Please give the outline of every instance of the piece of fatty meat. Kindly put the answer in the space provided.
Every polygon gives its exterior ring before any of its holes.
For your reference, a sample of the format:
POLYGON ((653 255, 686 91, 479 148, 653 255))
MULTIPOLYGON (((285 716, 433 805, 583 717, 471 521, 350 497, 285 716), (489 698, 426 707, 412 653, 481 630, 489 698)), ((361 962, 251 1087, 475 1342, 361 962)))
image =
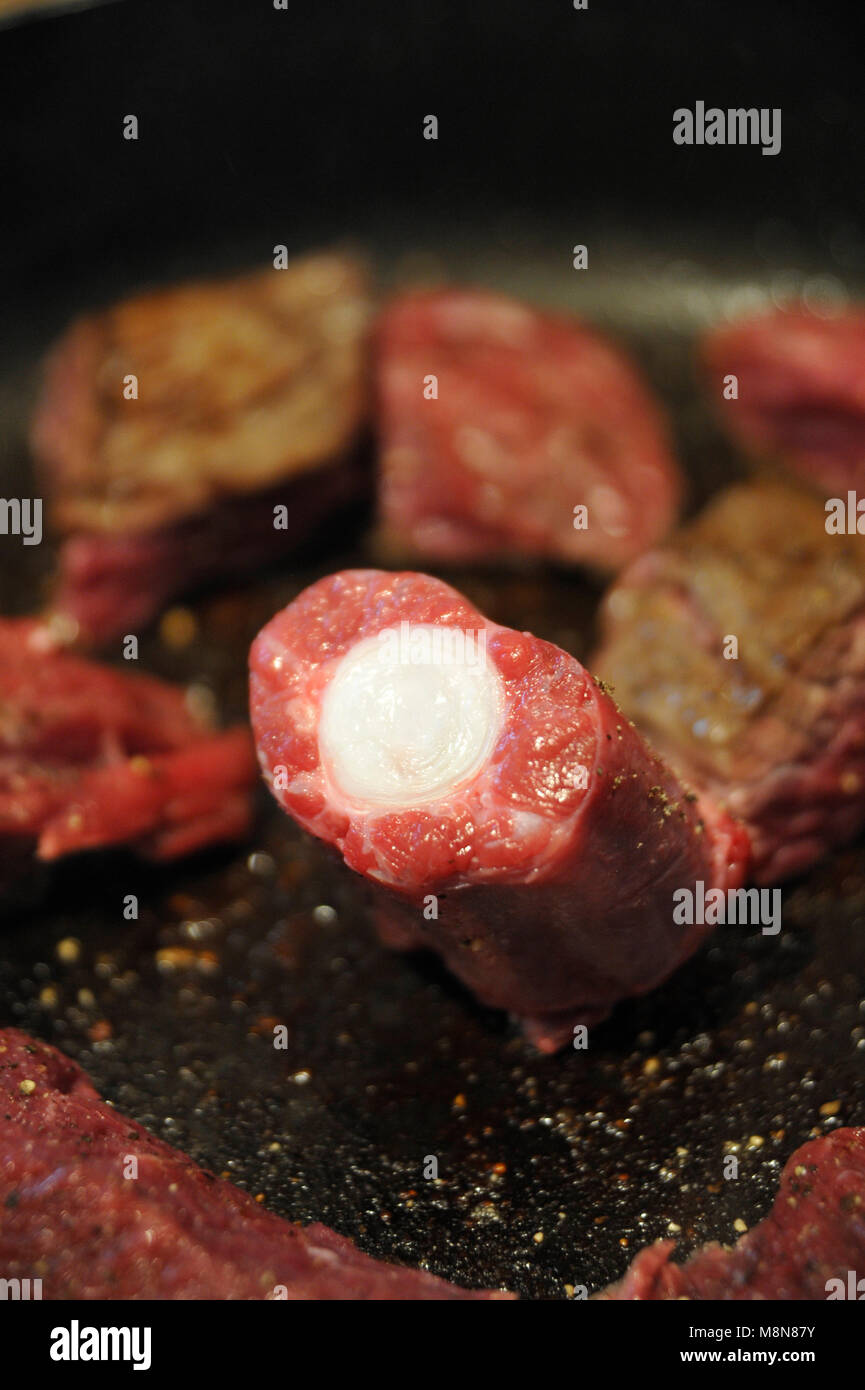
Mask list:
POLYGON ((480 1000, 518 1016, 528 1037, 542 1050, 553 1051, 571 1037, 576 1024, 600 1021, 622 997, 646 992, 666 977, 699 945, 708 928, 673 923, 673 891, 702 883, 724 890, 742 882, 748 843, 740 827, 685 789, 652 753, 608 696, 571 655, 548 643, 489 621, 447 584, 422 574, 370 571, 338 573, 311 586, 261 630, 251 650, 251 714, 261 767, 279 803, 301 826, 339 849, 347 864, 379 888, 378 925, 389 945, 434 948, 480 1000))
POLYGON ((547 314, 506 298, 479 290, 451 290, 404 294, 383 310, 375 335, 381 545, 389 554, 446 562, 506 562, 518 557, 540 557, 613 571, 659 540, 674 522, 680 502, 680 477, 661 412, 632 364, 615 346, 581 323, 547 314))
POLYGON ((13 1028, 0 1031, 0 1263, 5 1280, 38 1280, 43 1300, 429 1300, 508 1299, 509 1293, 465 1291, 423 1271, 382 1262, 363 1254, 350 1240, 319 1224, 300 1227, 264 1209, 247 1193, 208 1172, 103 1101, 79 1066, 55 1049, 13 1028))
POLYGON ((73 323, 50 354, 31 436, 54 530, 60 538, 59 574, 53 604, 58 630, 83 643, 99 644, 152 618, 171 598, 206 582, 255 570, 292 550, 366 489, 358 443, 368 415, 367 333, 371 311, 365 274, 352 260, 324 253, 236 279, 171 287, 131 298, 73 323))
POLYGON ((746 825, 752 844, 752 873, 757 883, 770 884, 803 872, 827 852, 854 837, 865 823, 865 538, 827 532, 823 506, 803 490, 774 483, 753 483, 728 489, 664 548, 641 557, 613 585, 601 607, 601 645, 591 669, 612 686, 617 702, 661 756, 685 778, 746 825))

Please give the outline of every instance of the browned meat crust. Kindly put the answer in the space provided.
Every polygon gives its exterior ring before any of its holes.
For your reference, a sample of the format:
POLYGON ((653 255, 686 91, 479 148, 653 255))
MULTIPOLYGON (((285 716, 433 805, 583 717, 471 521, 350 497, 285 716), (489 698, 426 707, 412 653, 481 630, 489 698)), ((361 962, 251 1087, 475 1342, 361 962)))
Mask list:
POLYGON ((777 484, 754 484, 729 489, 665 548, 640 558, 611 589, 602 606, 602 642, 591 668, 612 685, 621 708, 682 775, 711 793, 748 826, 752 842, 754 875, 766 883, 804 870, 829 849, 854 835, 865 822, 865 539, 826 534, 824 509, 806 494, 777 484), (738 642, 738 657, 724 657, 731 637, 738 642))
POLYGON ((341 457, 355 439, 366 405, 364 346, 369 313, 365 276, 353 262, 335 255, 317 255, 295 262, 285 270, 272 269, 232 280, 175 287, 131 298, 73 324, 49 357, 44 394, 34 424, 33 443, 51 497, 53 522, 60 532, 141 532, 199 513, 223 496, 257 493, 341 457), (124 382, 130 375, 138 379, 138 399, 124 398, 124 382))

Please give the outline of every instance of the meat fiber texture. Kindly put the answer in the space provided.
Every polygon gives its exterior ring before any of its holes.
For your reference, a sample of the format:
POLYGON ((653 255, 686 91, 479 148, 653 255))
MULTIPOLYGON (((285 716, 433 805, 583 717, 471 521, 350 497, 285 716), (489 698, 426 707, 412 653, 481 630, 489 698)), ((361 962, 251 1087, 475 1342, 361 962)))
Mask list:
POLYGON ((778 1194, 768 1216, 730 1248, 709 1244, 679 1266, 670 1260, 676 1243, 663 1240, 638 1253, 623 1279, 598 1297, 620 1301, 657 1301, 682 1299, 739 1301, 756 1300, 800 1301, 863 1297, 862 1291, 850 1293, 850 1272, 865 1269, 865 1128, 844 1128, 806 1143, 796 1150, 784 1168, 778 1194))
POLYGON ((612 686, 621 708, 668 763, 747 826, 752 846, 752 873, 758 883, 769 884, 803 872, 828 851, 854 837, 865 823, 865 543, 861 536, 828 535, 821 503, 799 490, 779 484, 756 483, 727 490, 664 549, 643 556, 612 586, 601 609, 602 645, 590 666, 612 686), (731 637, 736 640, 738 656, 727 660, 731 637))
POLYGON ((92 532, 73 535, 61 545, 59 574, 52 605, 51 627, 60 640, 82 646, 102 646, 123 634, 140 630, 178 595, 197 590, 211 582, 249 575, 302 546, 352 502, 356 502, 364 485, 358 456, 291 481, 289 490, 277 488, 266 494, 222 501, 207 511, 161 529, 114 535, 92 532), (274 507, 287 507, 283 525, 274 527, 274 507))
MULTIPOLYGON (((622 998, 650 990, 693 952, 709 929, 673 923, 673 891, 699 881, 723 889, 742 883, 747 846, 742 830, 686 790, 649 750, 612 701, 571 655, 548 643, 490 622, 448 585, 422 574, 350 570, 315 583, 263 628, 251 650, 251 714, 261 767, 279 803, 302 827, 339 849, 348 865, 378 887, 378 925, 389 945, 434 948, 481 1001, 516 1015, 533 1043, 550 1052, 571 1038, 576 1024, 597 1022, 622 998), (498 695, 494 730, 479 765, 429 797, 388 805, 345 792, 345 768, 364 755, 364 731, 346 744, 341 772, 321 747, 322 712, 331 685, 364 643, 428 630, 475 635, 498 695)), ((417 749, 435 760, 424 738, 439 713, 435 672, 422 669, 419 704, 383 693, 393 705, 394 746, 388 747, 388 715, 382 717, 381 764, 398 766, 417 749)))
POLYGON ((365 275, 353 261, 326 253, 238 279, 173 287, 133 298, 73 323, 49 357, 32 437, 54 528, 62 539, 56 609, 83 641, 101 642, 154 615, 167 598, 216 577, 254 568, 295 546, 337 508, 360 495, 365 481, 356 447, 368 412, 367 330, 371 311, 365 275), (275 506, 287 507, 287 524, 275 525, 275 506))
POLYGON ((824 495, 845 495, 847 490, 865 490, 865 310, 855 308, 819 315, 801 308, 790 308, 739 321, 713 330, 701 345, 702 364, 721 426, 751 455, 785 466, 824 495), (737 378, 737 397, 730 399, 729 376, 737 378))
POLYGON ((123 844, 152 859, 169 860, 215 842, 244 836, 251 823, 255 759, 246 727, 215 731, 202 724, 187 708, 184 691, 152 677, 118 671, 46 646, 46 628, 31 620, 0 620, 0 842, 6 859, 15 849, 35 850, 41 860, 52 860, 77 850, 123 844))
POLYGON ((366 1256, 349 1240, 318 1224, 303 1228, 266 1211, 249 1195, 206 1171, 103 1102, 79 1066, 58 1051, 14 1029, 0 1030, 0 1265, 5 1279, 40 1279, 45 1300, 387 1300, 503 1299, 510 1294, 466 1292, 422 1271, 386 1264, 366 1256))
POLYGON ((380 457, 379 491, 383 545, 390 554, 447 562, 512 560, 516 556, 536 556, 613 571, 659 540, 674 522, 679 504, 680 478, 662 415, 633 366, 619 350, 579 322, 549 315, 495 294, 455 289, 399 296, 383 313, 376 334, 376 380, 380 457), (587 507, 586 526, 575 510, 587 507))

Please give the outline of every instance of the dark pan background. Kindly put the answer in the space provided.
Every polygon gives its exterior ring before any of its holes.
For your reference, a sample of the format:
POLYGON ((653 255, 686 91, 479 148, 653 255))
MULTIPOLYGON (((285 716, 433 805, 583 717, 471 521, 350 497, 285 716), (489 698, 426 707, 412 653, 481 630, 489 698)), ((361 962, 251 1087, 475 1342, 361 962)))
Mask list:
MULTIPOLYGON (((591 3, 576 13, 567 0, 347 3, 146 4, 130 1, 30 18, 0 30, 0 303, 0 482, 5 495, 32 495, 25 435, 43 349, 73 313, 151 283, 268 262, 276 242, 297 250, 337 242, 365 249, 383 286, 450 275, 581 310, 629 342, 672 412, 695 504, 741 468, 713 429, 690 367, 694 334, 720 314, 799 291, 811 299, 861 294, 865 266, 861 44, 851 4, 591 3), (783 151, 674 147, 671 112, 701 99, 708 105, 783 108, 783 151), (589 271, 571 270, 571 246, 589 245, 589 271), (140 140, 122 140, 122 118, 138 115, 140 140), (441 122, 437 143, 420 137, 427 113, 441 122)), ((783 1160, 809 1135, 865 1119, 865 867, 855 846, 786 891, 780 939, 730 928, 651 998, 622 1006, 582 1053, 540 1060, 499 1016, 479 1010, 432 960, 388 956, 372 940, 359 883, 262 800, 252 843, 157 872, 115 853, 63 865, 6 908, 0 966, 0 1023, 27 1027, 79 1058, 108 1099, 292 1219, 326 1221, 378 1256, 418 1264, 472 1285, 505 1285, 529 1296, 564 1297, 566 1284, 597 1288, 620 1274, 637 1248, 677 1226, 683 1251, 707 1239, 729 1240, 767 1211, 783 1160), (742 1145, 740 1179, 724 1182, 721 1164, 728 1144, 742 1145), (64 964, 55 945, 68 936, 81 942, 78 961, 64 964), (122 897, 139 893, 140 921, 123 922, 122 897), (289 1050, 272 1049, 273 1022, 289 1025, 289 1050), (424 1180, 425 1156, 438 1157, 439 1181, 424 1180)), ((143 666, 212 688, 227 716, 244 713, 246 644, 262 621, 316 575, 368 558, 350 529, 327 534, 284 573, 198 602, 199 640, 175 653, 153 632, 143 642, 143 666)), ((572 574, 534 572, 515 577, 448 574, 497 620, 534 630, 584 656, 590 651, 597 588, 572 574)), ((39 603, 51 551, 0 538, 2 611, 25 611, 39 603)))

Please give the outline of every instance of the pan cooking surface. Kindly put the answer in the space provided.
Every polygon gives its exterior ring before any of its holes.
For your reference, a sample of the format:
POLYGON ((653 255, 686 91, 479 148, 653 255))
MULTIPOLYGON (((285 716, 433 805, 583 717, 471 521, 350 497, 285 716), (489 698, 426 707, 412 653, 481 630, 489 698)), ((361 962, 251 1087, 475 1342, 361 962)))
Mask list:
MULTIPOLYGON (((865 864, 854 846, 785 891, 781 936, 721 926, 706 948, 649 998, 624 1004, 591 1036, 588 1050, 541 1059, 500 1015, 479 1008, 432 958, 391 956, 373 939, 361 881, 285 819, 262 789, 256 833, 250 843, 158 870, 118 853, 83 857, 45 872, 6 908, 0 969, 0 1020, 43 1036, 80 1061, 107 1099, 158 1134, 296 1221, 324 1220, 379 1257, 420 1265, 461 1283, 509 1288, 533 1297, 566 1297, 571 1285, 595 1290, 620 1275, 635 1252, 653 1238, 674 1234, 684 1252, 709 1239, 729 1242, 768 1211, 783 1161, 806 1137, 865 1120, 865 864), (724 1181, 723 1160, 732 1151, 740 1159, 739 1179, 724 1181), (124 898, 138 896, 139 919, 124 920, 124 898), (273 1029, 286 1027, 287 1047, 274 1049, 273 1029)), ((772 294, 772 273, 719 265, 711 275, 658 256, 622 257, 592 283, 592 302, 513 233, 490 252, 454 247, 444 268, 421 249, 406 257, 378 241, 385 281, 453 275, 578 308, 629 338, 674 417, 696 504, 739 471, 709 425, 690 373, 690 340, 698 324, 744 296, 772 294)), ((196 628, 183 646, 168 623, 142 641, 140 667, 211 691, 225 717, 244 713, 246 647, 259 626, 311 580, 346 565, 375 563, 343 535, 329 534, 291 570, 190 604, 196 628)), ((584 657, 591 648, 598 586, 582 576, 531 569, 518 574, 442 572, 491 618, 547 638, 584 657)), ((36 368, 9 364, 0 390, 8 409, 3 487, 31 496, 22 439, 36 368)), ((50 553, 2 548, 4 609, 35 607, 50 553)), ((54 309, 58 316, 134 286, 78 285, 75 303, 54 309)), ((34 360, 49 332, 30 329, 34 360)))

